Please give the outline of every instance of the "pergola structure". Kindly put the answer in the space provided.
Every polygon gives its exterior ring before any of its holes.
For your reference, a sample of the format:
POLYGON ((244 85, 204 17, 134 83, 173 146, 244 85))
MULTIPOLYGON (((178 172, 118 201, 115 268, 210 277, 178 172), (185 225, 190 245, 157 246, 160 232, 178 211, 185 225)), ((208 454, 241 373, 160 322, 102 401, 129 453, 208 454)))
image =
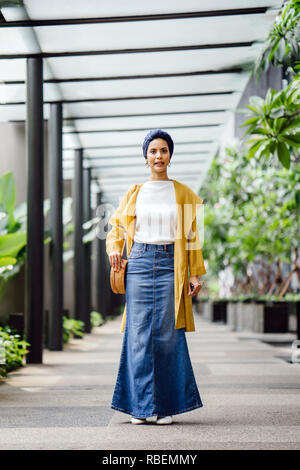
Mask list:
MULTIPOLYGON (((82 242, 82 225, 86 212, 83 207, 84 187, 102 193, 104 201, 118 204, 120 198, 133 183, 146 181, 149 177, 142 155, 141 147, 145 134, 152 128, 163 128, 171 134, 175 143, 175 149, 168 175, 185 183, 197 192, 217 150, 249 78, 250 67, 257 58, 270 28, 282 4, 282 0, 221 0, 207 1, 187 0, 183 2, 172 0, 146 2, 139 0, 124 1, 74 0, 0 0, 0 80, 1 90, 0 121, 26 121, 28 180, 28 255, 29 263, 28 281, 29 323, 35 332, 41 329, 36 313, 42 306, 42 292, 33 294, 34 284, 42 275, 42 248, 43 244, 42 217, 43 187, 39 179, 43 172, 43 120, 49 119, 50 159, 50 193, 52 212, 52 232, 54 251, 53 282, 55 282, 57 309, 61 308, 59 285, 61 281, 61 221, 62 179, 73 179, 75 186, 75 266, 78 272, 77 289, 82 285, 81 263, 84 257, 82 242)), ((40 352, 35 356, 33 351, 31 361, 39 362, 40 352)), ((78 297, 76 304, 81 311, 83 299, 78 297)), ((53 315, 52 329, 58 328, 53 315)))

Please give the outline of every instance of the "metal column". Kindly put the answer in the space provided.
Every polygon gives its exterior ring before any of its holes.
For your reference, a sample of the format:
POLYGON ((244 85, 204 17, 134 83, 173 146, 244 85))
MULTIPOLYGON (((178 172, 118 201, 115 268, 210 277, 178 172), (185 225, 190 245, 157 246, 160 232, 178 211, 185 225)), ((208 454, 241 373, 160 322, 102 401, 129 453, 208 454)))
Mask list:
MULTIPOLYGON (((92 265, 91 261, 92 247, 92 242, 84 243, 84 260, 85 282, 85 330, 86 334, 91 332, 91 325, 90 316, 92 308, 91 307, 91 273, 92 265)), ((84 223, 92 218, 91 203, 91 168, 83 168, 83 190, 84 194, 83 205, 83 215, 84 223)))
MULTIPOLYGON (((104 276, 105 272, 103 268, 104 268, 103 251, 103 240, 97 237, 96 242, 96 311, 100 313, 104 318, 107 316, 106 307, 104 300, 105 284, 105 280, 104 276)), ((102 193, 100 190, 96 195, 97 199, 96 202, 97 208, 101 205, 102 193)), ((96 212, 97 214, 97 209, 96 212)))
POLYGON ((27 246, 26 269, 25 318, 25 332, 26 340, 30 343, 29 352, 26 357, 26 363, 42 363, 43 345, 43 320, 44 298, 44 220, 43 211, 44 189, 44 142, 43 133, 44 129, 43 108, 43 61, 41 57, 27 58, 27 74, 26 87, 27 97, 26 138, 27 184, 27 246))
MULTIPOLYGON (((112 299, 115 294, 111 291, 110 282, 110 268, 109 259, 106 252, 106 238, 102 239, 97 236, 96 245, 96 310, 102 315, 104 319, 111 314, 112 308, 112 299)), ((100 190, 97 194, 97 207, 101 206, 102 200, 102 193, 100 190)))
POLYGON ((62 102, 57 102, 50 105, 49 145, 49 182, 50 212, 50 231, 52 239, 50 249, 50 300, 49 323, 49 333, 48 348, 51 350, 63 350, 63 266, 63 225, 62 221, 63 187, 62 158, 62 102))
POLYGON ((75 318, 78 320, 85 321, 85 291, 86 287, 85 283, 84 260, 84 248, 82 239, 83 237, 83 162, 83 149, 75 149, 75 169, 73 194, 74 208, 74 278, 75 300, 75 318))

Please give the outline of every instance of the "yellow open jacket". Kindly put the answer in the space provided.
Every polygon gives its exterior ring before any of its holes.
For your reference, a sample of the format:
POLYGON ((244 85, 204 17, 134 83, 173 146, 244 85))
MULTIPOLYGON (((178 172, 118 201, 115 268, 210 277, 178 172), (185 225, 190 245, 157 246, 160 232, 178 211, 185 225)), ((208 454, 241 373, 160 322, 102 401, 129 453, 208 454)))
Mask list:
MULTIPOLYGON (((177 229, 174 244, 174 281, 175 329, 184 328, 187 332, 195 330, 192 306, 192 297, 188 295, 188 290, 189 276, 199 276, 206 274, 197 226, 197 212, 203 200, 198 196, 185 184, 171 178, 174 184, 177 207, 177 229)), ((118 208, 108 221, 113 227, 108 233, 106 239, 106 251, 108 255, 113 252, 117 252, 121 254, 125 243, 125 231, 127 238, 127 259, 128 259, 134 239, 136 218, 135 211, 137 195, 143 183, 132 185, 121 201, 118 208)), ((124 332, 126 320, 126 303, 122 319, 121 332, 124 332)))

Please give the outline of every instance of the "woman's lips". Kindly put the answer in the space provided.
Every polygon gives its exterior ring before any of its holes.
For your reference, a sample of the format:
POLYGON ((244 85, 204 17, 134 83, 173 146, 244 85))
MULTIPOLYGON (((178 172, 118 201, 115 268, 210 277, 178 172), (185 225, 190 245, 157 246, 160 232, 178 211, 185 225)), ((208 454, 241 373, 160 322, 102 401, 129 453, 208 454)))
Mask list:
POLYGON ((163 163, 157 163, 154 165, 159 166, 163 166, 163 163))

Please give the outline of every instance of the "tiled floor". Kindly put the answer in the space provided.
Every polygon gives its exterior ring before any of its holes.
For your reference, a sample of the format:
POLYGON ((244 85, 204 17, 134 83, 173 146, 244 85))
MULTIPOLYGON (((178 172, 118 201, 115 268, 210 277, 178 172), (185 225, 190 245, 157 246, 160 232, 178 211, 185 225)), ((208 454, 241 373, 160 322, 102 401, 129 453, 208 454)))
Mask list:
MULTIPOLYGON (((186 334, 190 353, 203 405, 201 409, 175 416, 172 426, 157 426, 152 418, 146 425, 133 426, 128 415, 114 411, 109 407, 116 377, 123 335, 120 332, 120 317, 93 331, 82 339, 73 340, 62 352, 44 350, 43 365, 28 365, 9 375, 7 379, 0 382, 0 449, 142 449, 146 450, 197 449, 300 449, 300 364, 290 363, 290 346, 275 347, 258 340, 268 338, 272 335, 257 335, 247 332, 232 332, 227 325, 209 323, 196 314, 196 332, 186 334)), ((275 339, 294 340, 293 335, 273 335, 275 339)))

